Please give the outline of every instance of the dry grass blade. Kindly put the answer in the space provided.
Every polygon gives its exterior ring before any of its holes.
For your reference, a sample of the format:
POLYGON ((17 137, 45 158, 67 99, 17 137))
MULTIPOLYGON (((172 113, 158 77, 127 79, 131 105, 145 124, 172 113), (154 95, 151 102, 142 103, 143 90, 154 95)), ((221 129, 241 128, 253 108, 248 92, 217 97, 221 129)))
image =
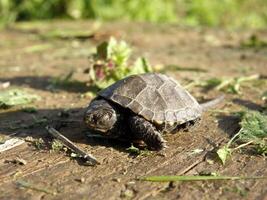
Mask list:
POLYGON ((141 177, 139 180, 145 181, 160 182, 180 181, 199 181, 218 180, 236 180, 253 179, 267 179, 267 177, 263 176, 263 177, 254 176, 248 177, 250 176, 148 176, 146 177, 141 177))
POLYGON ((246 82, 253 81, 257 80, 261 78, 259 74, 254 74, 249 76, 234 77, 236 78, 231 77, 215 78, 211 78, 207 80, 201 81, 194 81, 185 86, 188 89, 193 88, 191 87, 198 86, 203 87, 207 89, 213 89, 223 91, 230 93, 237 94, 241 94, 241 92, 240 87, 246 82))

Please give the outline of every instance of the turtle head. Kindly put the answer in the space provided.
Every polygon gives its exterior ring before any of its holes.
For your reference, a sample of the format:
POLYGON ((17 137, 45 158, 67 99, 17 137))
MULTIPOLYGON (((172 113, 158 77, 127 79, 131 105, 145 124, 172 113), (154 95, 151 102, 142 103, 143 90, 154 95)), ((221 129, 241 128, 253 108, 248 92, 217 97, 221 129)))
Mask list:
POLYGON ((91 130, 96 131, 104 135, 109 135, 110 133, 110 131, 114 126, 117 120, 117 116, 115 111, 106 101, 98 100, 100 102, 97 102, 97 101, 90 104, 85 114, 84 119, 84 120, 86 124, 91 130))

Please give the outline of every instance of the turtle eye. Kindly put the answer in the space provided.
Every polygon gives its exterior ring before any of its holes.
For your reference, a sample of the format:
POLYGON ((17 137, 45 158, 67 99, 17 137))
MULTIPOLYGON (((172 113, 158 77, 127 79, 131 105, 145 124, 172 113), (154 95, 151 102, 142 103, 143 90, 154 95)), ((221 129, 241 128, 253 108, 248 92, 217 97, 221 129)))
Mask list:
POLYGON ((106 121, 110 119, 110 114, 108 113, 104 115, 103 114, 102 121, 106 121))
POLYGON ((112 115, 110 112, 107 112, 103 114, 100 118, 99 123, 101 124, 105 124, 111 119, 112 115))

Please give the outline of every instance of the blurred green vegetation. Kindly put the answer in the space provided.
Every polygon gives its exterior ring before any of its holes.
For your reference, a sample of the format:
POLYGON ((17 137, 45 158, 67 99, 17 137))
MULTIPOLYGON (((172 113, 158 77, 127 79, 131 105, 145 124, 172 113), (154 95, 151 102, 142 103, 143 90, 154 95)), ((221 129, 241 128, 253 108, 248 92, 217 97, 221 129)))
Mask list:
POLYGON ((0 19, 1 23, 7 25, 16 21, 34 20, 59 18, 78 19, 82 19, 86 18, 93 19, 97 19, 107 21, 114 20, 145 21, 159 23, 177 23, 182 25, 197 26, 231 27, 238 28, 242 27, 251 28, 265 28, 267 24, 267 0, 155 0, 151 1, 147 0, 0 0, 0 19))

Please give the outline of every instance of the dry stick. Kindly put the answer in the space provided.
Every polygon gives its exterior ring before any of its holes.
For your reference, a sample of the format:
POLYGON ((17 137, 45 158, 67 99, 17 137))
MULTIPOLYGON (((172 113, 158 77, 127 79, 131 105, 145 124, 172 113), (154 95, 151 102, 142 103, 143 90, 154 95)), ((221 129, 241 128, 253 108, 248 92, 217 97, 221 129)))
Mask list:
POLYGON ((60 133, 52 127, 50 126, 46 126, 47 131, 53 136, 58 139, 66 146, 70 149, 72 150, 79 155, 88 162, 93 165, 98 164, 100 164, 94 156, 82 150, 67 138, 60 133))

